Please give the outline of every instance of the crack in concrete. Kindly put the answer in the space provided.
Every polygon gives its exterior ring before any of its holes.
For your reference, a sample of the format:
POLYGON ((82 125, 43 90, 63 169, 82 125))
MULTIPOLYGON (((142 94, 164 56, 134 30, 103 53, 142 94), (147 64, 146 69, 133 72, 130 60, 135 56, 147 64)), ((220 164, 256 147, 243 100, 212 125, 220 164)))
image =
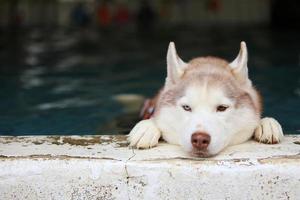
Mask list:
POLYGON ((129 200, 131 199, 129 193, 129 180, 131 177, 128 172, 127 165, 127 164, 132 158, 136 156, 136 154, 133 148, 132 149, 132 153, 133 153, 131 157, 128 158, 125 162, 125 168, 126 178, 127 192, 128 198, 129 200))

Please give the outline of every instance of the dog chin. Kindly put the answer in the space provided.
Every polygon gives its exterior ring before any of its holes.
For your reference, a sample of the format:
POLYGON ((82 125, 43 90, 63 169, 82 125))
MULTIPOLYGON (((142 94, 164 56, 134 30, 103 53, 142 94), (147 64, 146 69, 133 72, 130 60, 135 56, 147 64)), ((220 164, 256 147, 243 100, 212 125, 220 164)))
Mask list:
POLYGON ((207 151, 201 151, 193 149, 190 153, 191 155, 195 157, 206 158, 214 156, 214 154, 211 154, 207 151))

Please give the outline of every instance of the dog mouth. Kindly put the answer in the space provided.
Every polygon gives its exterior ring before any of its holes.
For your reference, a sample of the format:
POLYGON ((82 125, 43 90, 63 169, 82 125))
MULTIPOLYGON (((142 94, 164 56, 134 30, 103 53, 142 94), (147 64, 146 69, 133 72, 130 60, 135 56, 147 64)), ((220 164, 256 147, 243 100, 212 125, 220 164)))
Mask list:
POLYGON ((198 157, 205 158, 213 156, 214 155, 209 154, 207 150, 198 150, 194 149, 190 152, 192 156, 198 157))

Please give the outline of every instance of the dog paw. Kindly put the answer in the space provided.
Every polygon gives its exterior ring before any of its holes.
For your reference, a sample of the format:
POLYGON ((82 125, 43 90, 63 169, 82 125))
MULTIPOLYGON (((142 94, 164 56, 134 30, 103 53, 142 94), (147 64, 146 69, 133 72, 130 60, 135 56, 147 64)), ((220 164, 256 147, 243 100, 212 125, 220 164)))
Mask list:
POLYGON ((280 142, 283 138, 283 132, 280 124, 273 118, 269 118, 268 117, 261 119, 259 126, 256 129, 254 135, 254 139, 258 141, 259 142, 269 144, 275 144, 280 142))
POLYGON ((130 142, 130 146, 133 147, 144 149, 146 148, 150 148, 156 146, 161 135, 160 131, 156 126, 152 120, 153 119, 146 119, 148 120, 143 120, 136 124, 129 134, 128 141, 130 142))

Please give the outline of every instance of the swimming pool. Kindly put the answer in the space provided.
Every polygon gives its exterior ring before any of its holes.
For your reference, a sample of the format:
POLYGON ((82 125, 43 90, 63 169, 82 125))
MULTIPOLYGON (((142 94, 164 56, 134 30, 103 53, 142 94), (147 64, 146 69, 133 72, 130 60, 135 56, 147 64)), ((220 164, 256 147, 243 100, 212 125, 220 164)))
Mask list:
POLYGON ((250 57, 249 64, 250 76, 256 86, 261 92, 264 98, 264 116, 273 116, 281 122, 286 133, 300 134, 300 53, 298 32, 289 31, 275 31, 265 28, 237 28, 225 29, 207 29, 180 28, 158 32, 153 36, 140 36, 132 31, 126 34, 118 32, 100 33, 91 30, 87 32, 60 30, 51 30, 31 29, 16 35, 2 33, 0 40, 0 89, 0 135, 7 135, 76 134, 108 134, 127 133, 136 118, 135 114, 127 112, 125 108, 118 102, 114 100, 114 96, 127 93, 149 96, 153 95, 163 83, 166 72, 165 56, 168 43, 171 39, 176 42, 177 49, 183 59, 187 60, 200 55, 214 55, 223 57, 231 60, 237 55, 240 41, 245 40, 248 45, 250 57))

